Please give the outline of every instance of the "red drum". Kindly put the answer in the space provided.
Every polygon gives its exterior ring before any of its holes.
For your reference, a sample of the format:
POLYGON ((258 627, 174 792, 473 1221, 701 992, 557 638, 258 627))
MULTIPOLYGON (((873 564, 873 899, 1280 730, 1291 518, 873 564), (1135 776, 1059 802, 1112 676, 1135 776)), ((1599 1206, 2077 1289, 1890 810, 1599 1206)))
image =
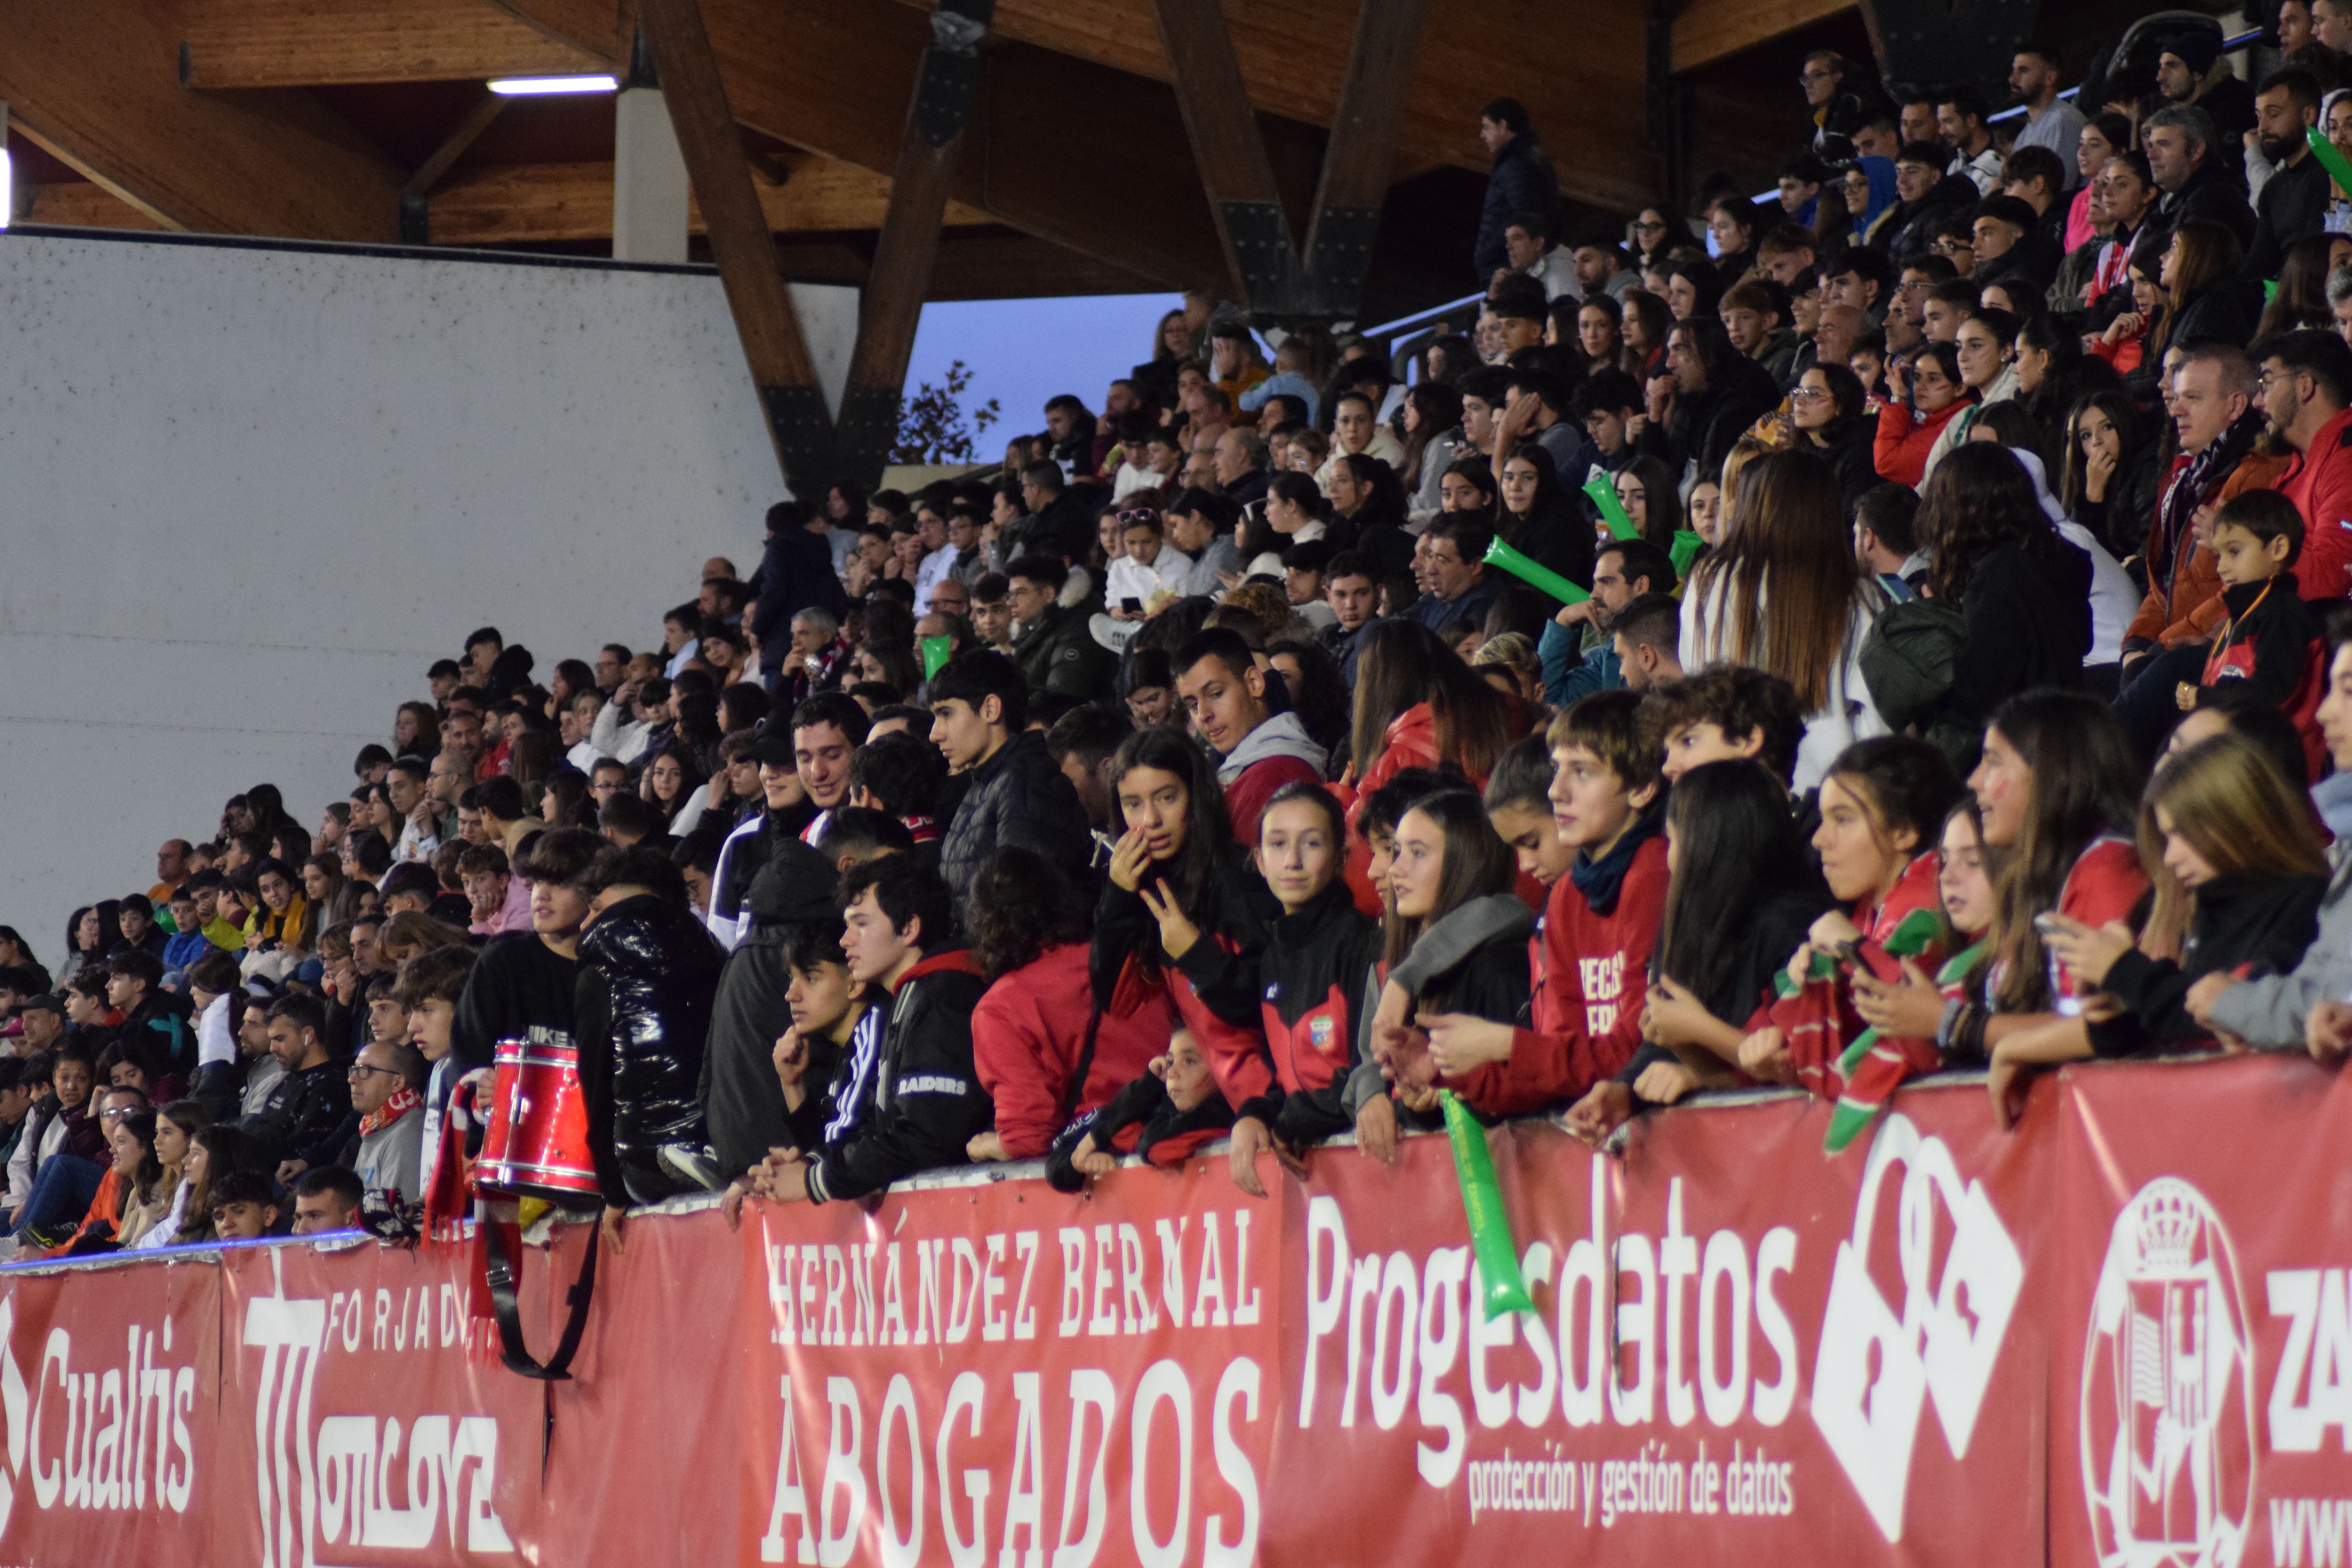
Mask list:
POLYGON ((476 1189, 486 1195, 534 1197, 573 1207, 602 1203, 602 1190, 591 1157, 576 1050, 572 1046, 510 1039, 498 1041, 488 1123, 475 1171, 476 1189))

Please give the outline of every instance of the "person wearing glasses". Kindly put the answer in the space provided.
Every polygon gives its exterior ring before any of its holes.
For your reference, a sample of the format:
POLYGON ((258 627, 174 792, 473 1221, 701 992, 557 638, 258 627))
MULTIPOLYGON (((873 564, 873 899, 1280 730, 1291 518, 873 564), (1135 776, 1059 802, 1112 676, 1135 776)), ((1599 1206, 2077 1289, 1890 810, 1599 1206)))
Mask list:
POLYGON ((1663 270, 1675 247, 1675 226, 1664 207, 1651 206, 1639 210, 1631 226, 1631 247, 1638 271, 1663 270))
POLYGON ((352 1109, 359 1117, 355 1142, 340 1162, 357 1173, 363 1190, 394 1194, 404 1205, 420 1201, 423 1189, 422 1147, 425 1116, 423 1088, 428 1072, 422 1055, 413 1047, 378 1040, 364 1047, 347 1071, 352 1109))
POLYGON ((2275 447, 2296 454, 2273 486, 2295 504, 2304 518, 2306 542, 2295 569, 2301 594, 2308 601, 2342 599, 2352 587, 2352 351, 2338 335, 2316 329, 2284 333, 2265 345, 2261 368, 2262 405, 2267 433, 2275 447))

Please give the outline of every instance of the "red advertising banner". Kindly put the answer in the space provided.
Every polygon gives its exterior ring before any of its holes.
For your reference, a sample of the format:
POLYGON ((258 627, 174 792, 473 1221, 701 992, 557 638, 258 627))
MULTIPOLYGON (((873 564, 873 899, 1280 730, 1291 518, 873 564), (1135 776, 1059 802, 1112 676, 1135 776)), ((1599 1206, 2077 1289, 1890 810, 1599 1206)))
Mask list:
MULTIPOLYGON (((1121 1172, 1073 1196, 1002 1172, 959 1173, 856 1204, 637 1215, 605 1256, 572 1380, 541 1384, 509 1373, 468 1309, 466 1250, 291 1244, 0 1273, 0 1564, 188 1561, 291 1568, 529 1562, 1056 1568, 1516 1563, 1535 1553, 1601 1563, 2164 1565, 2352 1564, 2352 1192, 2324 1154, 2352 1116, 2342 1080, 2297 1059, 2086 1068, 2042 1082, 2018 1132, 1997 1131, 1979 1087, 1907 1089, 1868 1147, 1824 1160, 1822 1106, 1781 1096, 1648 1118, 1621 1153, 1600 1157, 1541 1121, 1495 1129, 1490 1142, 1534 1312, 1489 1319, 1445 1142, 1409 1139, 1395 1168, 1329 1148, 1267 1201, 1241 1195, 1218 1160, 1121 1172)), ((577 1276, 585 1232, 528 1255, 524 1315, 542 1355, 559 1330, 549 1289, 577 1276)))
POLYGON ((189 1544, 204 1540, 216 1499, 220 1270, 210 1258, 109 1268, 14 1280, 0 1300, 0 1433, 5 1439, 5 1472, 0 1472, 0 1562, 40 1565, 185 1561, 189 1544))

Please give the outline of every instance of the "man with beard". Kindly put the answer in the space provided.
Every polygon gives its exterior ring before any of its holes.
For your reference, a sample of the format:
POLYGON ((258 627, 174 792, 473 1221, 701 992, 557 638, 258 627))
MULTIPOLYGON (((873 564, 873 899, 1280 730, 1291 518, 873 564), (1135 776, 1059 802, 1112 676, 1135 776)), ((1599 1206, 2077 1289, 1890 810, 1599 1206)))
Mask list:
POLYGON ((2320 232, 2332 189, 2329 177, 2310 152, 2305 130, 2316 122, 2322 94, 2321 83, 2306 70, 2290 67, 2275 71, 2262 82, 2255 100, 2259 147, 2276 170, 2257 197, 2255 232, 2242 274, 2249 281, 2275 278, 2287 248, 2300 238, 2320 232))
POLYGON ((2281 333, 2257 345, 2266 432, 2275 448, 2296 454, 2273 487, 2294 502, 2305 520, 2305 540, 2296 574, 2302 596, 2312 602, 2342 599, 2352 586, 2352 350, 2334 332, 2307 330, 2281 333))
POLYGON ((1601 546, 1596 560, 1591 598, 1580 604, 1568 606, 1545 626, 1538 649, 1546 697, 1560 711, 1593 692, 1623 688, 1625 682, 1614 647, 1615 619, 1632 602, 1649 594, 1671 595, 1677 585, 1677 575, 1666 553, 1643 539, 1612 541, 1601 546))

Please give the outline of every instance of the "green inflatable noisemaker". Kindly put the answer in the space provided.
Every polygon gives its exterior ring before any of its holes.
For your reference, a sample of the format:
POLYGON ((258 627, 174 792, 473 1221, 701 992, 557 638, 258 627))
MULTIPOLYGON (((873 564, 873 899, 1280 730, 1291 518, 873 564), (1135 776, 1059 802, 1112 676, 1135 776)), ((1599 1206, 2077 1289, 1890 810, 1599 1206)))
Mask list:
POLYGON ((1499 538, 1496 538, 1490 544, 1483 559, 1486 563, 1514 574, 1533 586, 1569 605, 1585 603, 1590 594, 1559 574, 1541 565, 1499 538))
POLYGON ((1535 1307, 1528 1297, 1488 1150, 1484 1127, 1452 1091, 1439 1091, 1474 1250, 1483 1282, 1483 1315, 1489 1321, 1507 1312, 1533 1312, 1535 1307))

